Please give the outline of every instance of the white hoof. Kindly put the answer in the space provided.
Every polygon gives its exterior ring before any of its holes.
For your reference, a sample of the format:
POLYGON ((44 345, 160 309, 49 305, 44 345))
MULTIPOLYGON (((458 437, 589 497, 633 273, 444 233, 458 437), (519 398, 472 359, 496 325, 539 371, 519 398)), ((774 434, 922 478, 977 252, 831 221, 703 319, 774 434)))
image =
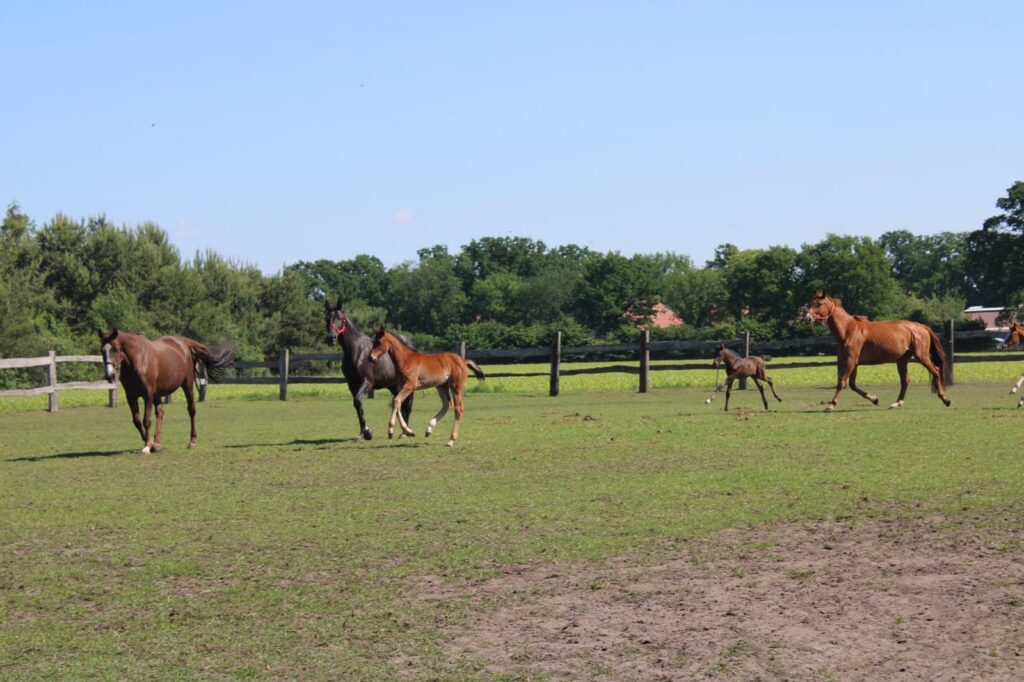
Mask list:
POLYGON ((453 440, 449 440, 447 444, 447 447, 454 447, 455 443, 455 441, 453 440))
POLYGON ((830 404, 825 408, 825 412, 828 413, 834 412, 835 408, 835 405, 830 404))
POLYGON ((903 407, 904 402, 901 400, 899 400, 889 406, 889 409, 897 409, 903 407))
POLYGON ((140 454, 151 454, 151 449, 148 445, 140 450, 140 454))
POLYGON ((1018 387, 1015 386, 1015 387, 1011 389, 1010 393, 1012 394, 1016 394, 1018 390, 1018 387))
POLYGON ((712 401, 710 398, 704 401, 706 405, 710 405, 712 401))

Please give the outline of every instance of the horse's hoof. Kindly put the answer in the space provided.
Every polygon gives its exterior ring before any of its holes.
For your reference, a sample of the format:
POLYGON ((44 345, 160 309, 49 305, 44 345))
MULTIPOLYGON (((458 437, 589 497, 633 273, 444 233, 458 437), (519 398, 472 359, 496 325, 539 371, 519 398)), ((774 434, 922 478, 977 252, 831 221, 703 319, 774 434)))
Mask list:
POLYGON ((140 454, 145 454, 147 455, 151 453, 151 449, 148 445, 140 450, 140 454))
POLYGON ((879 398, 878 397, 873 395, 869 395, 868 398, 872 403, 874 406, 878 406, 879 402, 879 398))
POLYGON ((393 431, 389 431, 388 434, 388 438, 389 440, 394 438, 394 434, 393 431))
POLYGON ((901 408, 903 405, 903 401, 897 401, 889 406, 889 410, 897 409, 901 408))
MULTIPOLYGON (((156 444, 154 444, 151 449, 152 454, 153 453, 157 453, 161 451, 162 449, 162 445, 156 444)), ((194 444, 190 444, 190 447, 194 447, 194 444)))
POLYGON ((835 405, 834 405, 829 404, 825 409, 825 413, 830 413, 834 412, 835 408, 835 405))
POLYGON ((948 407, 951 406, 951 400, 949 399, 943 399, 944 404, 948 407))
POLYGON ((1010 394, 1016 394, 1019 388, 1015 387, 1011 389, 1010 394))
POLYGON ((453 440, 449 440, 447 444, 447 447, 454 447, 455 443, 455 441, 453 440))
POLYGON ((710 405, 712 401, 710 400, 712 399, 707 399, 704 401, 705 405, 710 405))

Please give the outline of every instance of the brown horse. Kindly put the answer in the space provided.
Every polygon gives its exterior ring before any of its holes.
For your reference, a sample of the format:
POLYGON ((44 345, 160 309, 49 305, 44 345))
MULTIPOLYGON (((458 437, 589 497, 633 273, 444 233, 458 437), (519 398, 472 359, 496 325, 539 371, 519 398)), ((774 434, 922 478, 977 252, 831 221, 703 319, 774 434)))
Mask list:
POLYGON ((842 308, 839 301, 818 290, 814 294, 806 315, 808 321, 825 323, 837 342, 840 375, 834 396, 826 408, 826 412, 832 412, 838 404, 839 395, 848 382, 851 389, 874 404, 878 405, 878 398, 858 388, 856 382, 857 366, 896 363, 900 377, 901 389, 897 400, 889 409, 902 407, 909 382, 908 365, 911 360, 916 360, 925 367, 932 376, 932 387, 946 406, 950 405, 943 382, 942 373, 946 359, 940 341, 935 333, 925 325, 907 320, 871 322, 864 316, 850 314, 842 308))
POLYGON ((401 389, 394 397, 388 427, 388 437, 393 438, 396 419, 399 421, 404 435, 415 436, 400 411, 404 399, 418 389, 436 387, 443 403, 441 409, 428 424, 425 435, 430 436, 435 426, 448 410, 450 402, 454 403, 455 419, 448 446, 453 446, 457 440, 463 409, 463 393, 468 375, 467 368, 471 369, 478 379, 484 379, 484 372, 473 362, 453 353, 422 354, 413 350, 392 333, 378 327, 375 333, 369 357, 371 362, 376 362, 385 354, 391 357, 401 382, 401 389))
MULTIPOLYGON (((1024 324, 1013 322, 1010 329, 1010 333, 1001 348, 1006 349, 1024 343, 1024 324)), ((1016 394, 1024 382, 1024 375, 1022 375, 1011 390, 1010 394, 1016 394)), ((1024 404, 1024 396, 1022 396, 1017 405, 1018 409, 1024 404)))
POLYGON ((773 381, 766 375, 765 362, 762 357, 752 356, 744 358, 734 351, 727 348, 724 344, 719 344, 712 365, 717 368, 724 366, 727 374, 725 382, 717 386, 714 392, 706 399, 705 404, 710 404, 717 393, 726 390, 725 411, 727 411, 733 381, 738 377, 749 377, 753 379, 759 391, 764 405, 764 409, 768 411, 768 405, 761 381, 768 384, 774 396, 779 402, 783 401, 775 391, 773 381))
POLYGON ((120 381, 125 390, 134 423, 144 443, 141 453, 157 452, 162 448, 161 439, 164 408, 161 399, 180 388, 184 391, 191 423, 191 438, 188 448, 196 447, 195 405, 193 392, 196 363, 203 363, 211 382, 216 382, 234 361, 234 345, 213 351, 198 341, 180 337, 166 336, 153 341, 141 335, 120 331, 114 328, 110 333, 99 331, 105 378, 111 383, 116 382, 119 368, 120 381), (155 407, 156 426, 155 433, 151 428, 151 414, 155 407), (144 402, 144 418, 140 417, 139 403, 140 397, 144 402))

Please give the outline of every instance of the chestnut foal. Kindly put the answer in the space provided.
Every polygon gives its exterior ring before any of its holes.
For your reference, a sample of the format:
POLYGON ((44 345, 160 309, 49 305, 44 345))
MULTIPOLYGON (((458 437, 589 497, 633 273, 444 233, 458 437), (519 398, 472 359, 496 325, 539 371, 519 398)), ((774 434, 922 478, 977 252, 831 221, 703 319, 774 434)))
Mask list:
POLYGON ((428 424, 425 435, 430 436, 435 426, 448 410, 450 402, 454 403, 455 419, 448 446, 453 446, 457 440, 463 409, 463 393, 468 375, 467 368, 472 370, 478 379, 484 379, 484 372, 472 361, 466 360, 454 353, 423 354, 413 350, 392 333, 379 327, 375 332, 369 358, 374 363, 386 354, 394 363, 399 379, 400 389, 393 399, 392 410, 388 425, 388 438, 393 437, 396 420, 400 423, 404 435, 411 436, 416 435, 406 422, 400 410, 403 401, 416 390, 435 386, 442 401, 441 409, 428 424))

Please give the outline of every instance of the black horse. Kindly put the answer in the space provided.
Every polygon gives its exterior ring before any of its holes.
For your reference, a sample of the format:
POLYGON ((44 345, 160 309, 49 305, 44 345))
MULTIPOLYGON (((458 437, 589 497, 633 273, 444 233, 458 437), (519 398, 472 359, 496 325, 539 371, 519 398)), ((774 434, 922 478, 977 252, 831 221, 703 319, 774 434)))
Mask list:
MULTIPOLYGON (((389 356, 383 358, 372 364, 368 360, 373 341, 355 326, 345 313, 340 303, 334 307, 325 300, 325 315, 327 335, 327 343, 332 346, 340 343, 343 349, 342 372, 347 382, 360 425, 360 439, 372 440, 372 430, 367 426, 361 399, 374 388, 387 388, 395 395, 404 383, 398 380, 394 365, 389 356)), ((408 421, 412 411, 413 397, 411 393, 401 406, 402 416, 408 421)), ((407 344, 411 346, 407 339, 403 339, 407 344)))

